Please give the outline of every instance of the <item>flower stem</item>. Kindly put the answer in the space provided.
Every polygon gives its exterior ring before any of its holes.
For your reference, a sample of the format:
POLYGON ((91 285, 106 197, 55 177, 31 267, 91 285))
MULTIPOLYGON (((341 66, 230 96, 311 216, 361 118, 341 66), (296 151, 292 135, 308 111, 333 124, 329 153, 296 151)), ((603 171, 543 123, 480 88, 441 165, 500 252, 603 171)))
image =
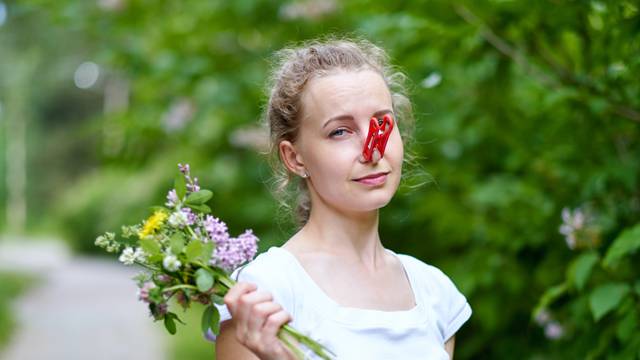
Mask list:
POLYGON ((161 270, 160 269, 143 263, 138 261, 134 261, 134 263, 152 271, 153 271, 157 272, 161 270))
POLYGON ((164 289, 163 292, 166 292, 175 290, 183 288, 188 289, 192 289, 197 290, 199 289, 195 286, 187 284, 179 284, 181 285, 177 285, 170 287, 164 289))

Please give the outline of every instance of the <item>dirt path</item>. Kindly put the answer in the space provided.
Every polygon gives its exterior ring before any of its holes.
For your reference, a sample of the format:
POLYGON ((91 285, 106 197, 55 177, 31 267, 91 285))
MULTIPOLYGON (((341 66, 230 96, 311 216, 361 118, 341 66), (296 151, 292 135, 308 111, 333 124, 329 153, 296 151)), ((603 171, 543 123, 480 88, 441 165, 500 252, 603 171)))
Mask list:
POLYGON ((9 344, 0 355, 2 360, 60 359, 109 359, 162 360, 166 351, 164 347, 166 340, 159 323, 154 323, 148 316, 145 306, 136 300, 136 285, 131 279, 136 273, 136 269, 123 266, 113 261, 88 258, 70 257, 65 247, 53 242, 39 242, 7 240, 0 239, 0 267, 35 272, 43 275, 43 281, 15 302, 15 313, 19 324, 9 344))

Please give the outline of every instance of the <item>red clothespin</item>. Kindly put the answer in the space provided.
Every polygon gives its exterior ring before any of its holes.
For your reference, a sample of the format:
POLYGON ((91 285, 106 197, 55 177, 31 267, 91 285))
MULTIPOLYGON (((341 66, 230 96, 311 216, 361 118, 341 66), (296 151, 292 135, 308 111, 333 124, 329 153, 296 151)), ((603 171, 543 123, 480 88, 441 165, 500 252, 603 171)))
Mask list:
POLYGON ((383 116, 382 123, 379 123, 379 119, 375 117, 371 117, 368 135, 365 142, 362 154, 365 161, 371 161, 374 156, 376 156, 376 162, 383 157, 387 142, 394 125, 392 117, 388 114, 383 116))

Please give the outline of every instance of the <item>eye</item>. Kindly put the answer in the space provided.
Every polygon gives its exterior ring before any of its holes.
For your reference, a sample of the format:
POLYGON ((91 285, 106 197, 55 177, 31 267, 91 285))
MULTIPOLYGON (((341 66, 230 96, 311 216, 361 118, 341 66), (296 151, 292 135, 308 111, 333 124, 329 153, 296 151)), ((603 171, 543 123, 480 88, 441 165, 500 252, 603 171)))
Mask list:
POLYGON ((346 132, 349 130, 342 128, 340 128, 333 131, 329 134, 329 137, 333 137, 332 138, 337 136, 341 136, 346 132))

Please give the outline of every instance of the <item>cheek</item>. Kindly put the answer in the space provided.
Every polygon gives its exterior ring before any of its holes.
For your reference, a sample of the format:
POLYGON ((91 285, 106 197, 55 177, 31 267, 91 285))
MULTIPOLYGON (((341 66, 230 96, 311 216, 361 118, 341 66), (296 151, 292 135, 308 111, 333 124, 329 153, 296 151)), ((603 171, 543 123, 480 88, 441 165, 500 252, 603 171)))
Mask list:
POLYGON ((322 146, 317 146, 312 156, 312 162, 316 172, 320 172, 319 176, 325 181, 330 181, 347 177, 350 175, 351 167, 353 160, 357 157, 358 151, 357 147, 347 141, 341 143, 337 142, 333 144, 322 144, 322 146))

